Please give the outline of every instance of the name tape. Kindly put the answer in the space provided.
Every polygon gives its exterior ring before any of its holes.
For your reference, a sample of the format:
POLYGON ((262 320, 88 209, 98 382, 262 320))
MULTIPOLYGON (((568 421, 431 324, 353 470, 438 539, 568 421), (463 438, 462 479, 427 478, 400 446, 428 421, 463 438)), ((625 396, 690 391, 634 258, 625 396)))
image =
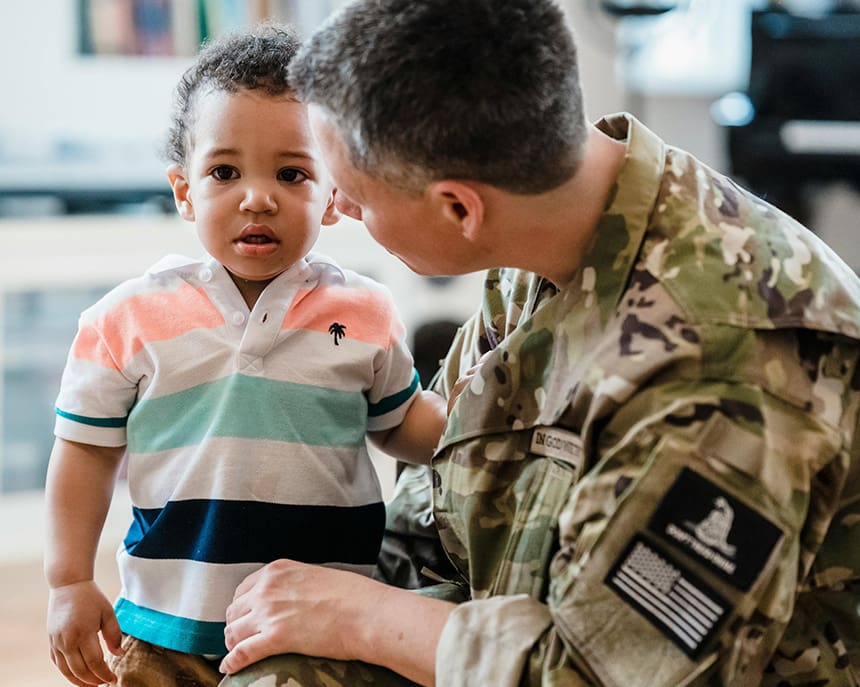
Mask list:
POLYGON ((541 426, 533 429, 530 449, 531 453, 561 460, 572 464, 579 469, 582 465, 583 447, 581 438, 576 433, 553 427, 541 426))

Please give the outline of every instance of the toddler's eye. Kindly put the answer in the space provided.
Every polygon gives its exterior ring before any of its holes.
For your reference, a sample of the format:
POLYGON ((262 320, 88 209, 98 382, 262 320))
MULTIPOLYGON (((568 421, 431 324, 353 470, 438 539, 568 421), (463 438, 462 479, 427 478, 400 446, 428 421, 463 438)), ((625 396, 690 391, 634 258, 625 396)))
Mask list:
POLYGON ((210 173, 216 180, 225 181, 238 177, 238 172, 233 167, 225 165, 221 165, 214 168, 210 173))
POLYGON ((290 183, 300 182, 307 178, 307 175, 300 170, 293 168, 284 168, 278 171, 278 179, 290 183))

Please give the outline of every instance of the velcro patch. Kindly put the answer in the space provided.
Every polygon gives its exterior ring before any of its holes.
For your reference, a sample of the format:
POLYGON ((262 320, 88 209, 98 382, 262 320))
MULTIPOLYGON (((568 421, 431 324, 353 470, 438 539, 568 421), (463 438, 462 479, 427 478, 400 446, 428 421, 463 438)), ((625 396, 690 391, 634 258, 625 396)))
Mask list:
POLYGON ((549 426, 538 426, 533 429, 530 449, 531 453, 561 460, 571 464, 579 470, 582 465, 583 445, 580 436, 573 432, 549 426))
POLYGON ((730 606, 724 599, 676 561, 671 559, 637 533, 606 576, 604 582, 633 608, 645 617, 691 659, 697 659, 729 613, 730 606))
POLYGON ((783 535, 782 530, 769 520, 740 501, 728 492, 689 468, 684 468, 661 502, 648 524, 648 529, 663 541, 668 542, 703 562, 734 587, 747 592, 760 574, 783 535))

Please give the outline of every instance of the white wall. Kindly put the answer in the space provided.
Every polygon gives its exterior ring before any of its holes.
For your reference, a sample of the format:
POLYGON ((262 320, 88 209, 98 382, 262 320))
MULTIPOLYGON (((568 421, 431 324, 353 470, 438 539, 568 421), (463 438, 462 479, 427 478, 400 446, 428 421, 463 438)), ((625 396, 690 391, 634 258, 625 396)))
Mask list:
MULTIPOLYGON (((75 47, 76 25, 75 0, 35 0, 31 2, 0 2, 0 89, 5 103, 0 109, 0 186, 8 176, 20 179, 29 171, 21 165, 3 166, 3 157, 40 159, 52 152, 60 140, 77 141, 100 147, 107 156, 112 178, 125 174, 138 175, 159 184, 164 174, 155 150, 166 128, 171 94, 174 83, 187 64, 186 58, 98 58, 78 56, 75 47)), ((598 11, 598 0, 561 0, 574 28, 580 51, 580 62, 588 115, 593 119, 604 114, 625 109, 631 110, 666 140, 690 151, 719 170, 728 169, 723 132, 711 119, 709 109, 716 95, 677 93, 637 97, 627 93, 617 71, 615 25, 598 11)), ((860 268, 860 244, 851 235, 857 200, 854 192, 842 187, 824 189, 826 203, 817 202, 813 228, 841 251, 851 265, 860 268)), ((722 7, 757 0, 720 0, 722 7)), ((43 169, 29 170, 42 180, 48 173, 43 169)), ((716 6, 714 2, 698 0, 699 6, 716 6)))

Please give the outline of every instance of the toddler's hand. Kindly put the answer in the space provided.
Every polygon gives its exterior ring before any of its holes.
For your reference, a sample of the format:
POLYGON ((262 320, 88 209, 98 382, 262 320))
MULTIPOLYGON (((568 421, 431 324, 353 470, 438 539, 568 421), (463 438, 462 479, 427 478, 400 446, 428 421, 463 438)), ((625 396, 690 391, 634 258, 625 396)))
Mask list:
POLYGON ((48 630, 52 660, 69 682, 80 687, 116 682, 117 678, 106 663, 98 636, 100 631, 109 652, 120 655, 121 632, 111 604, 93 581, 83 581, 50 589, 48 609, 48 630))
POLYGON ((452 388, 448 398, 447 411, 449 417, 454 406, 456 400, 462 392, 471 382, 473 378, 491 351, 488 351, 482 355, 475 365, 466 370, 457 380, 452 388))

